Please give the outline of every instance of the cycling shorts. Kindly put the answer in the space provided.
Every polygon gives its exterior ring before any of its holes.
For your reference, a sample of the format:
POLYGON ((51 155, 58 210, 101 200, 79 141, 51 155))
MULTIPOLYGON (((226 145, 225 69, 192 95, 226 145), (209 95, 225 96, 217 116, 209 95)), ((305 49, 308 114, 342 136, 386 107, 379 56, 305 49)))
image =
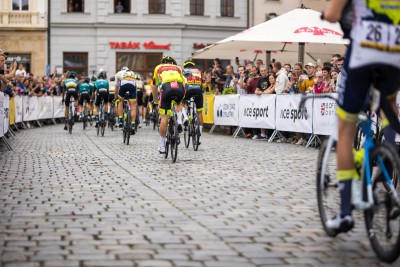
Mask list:
POLYGON ((104 103, 108 103, 108 95, 109 95, 107 91, 101 91, 97 93, 95 97, 95 105, 98 106, 100 105, 101 101, 101 99, 104 99, 104 103))
POLYGON ((108 98, 108 102, 113 102, 114 100, 114 96, 115 96, 114 92, 109 92, 108 98))
POLYGON ((189 89, 191 90, 187 90, 185 96, 185 100, 189 101, 192 97, 194 97, 194 101, 196 105, 196 111, 202 111, 203 107, 203 90, 201 89, 189 89))
POLYGON ((65 97, 65 105, 68 106, 69 106, 70 101, 70 97, 73 96, 74 98, 74 100, 78 100, 78 92, 76 89, 75 91, 69 90, 71 91, 67 91, 65 97))
POLYGON ((83 105, 84 100, 86 100, 86 103, 89 104, 90 102, 90 96, 88 92, 84 92, 80 94, 79 103, 81 105, 83 105))
MULTIPOLYGON (((348 121, 357 121, 359 112, 361 111, 365 104, 370 87, 373 83, 373 77, 374 73, 378 73, 378 78, 376 82, 375 87, 390 98, 395 97, 400 86, 400 69, 392 65, 376 63, 354 68, 349 68, 349 61, 345 60, 344 70, 341 73, 341 83, 338 84, 339 88, 338 91, 339 95, 337 112, 339 117, 348 121)), ((351 58, 352 48, 351 44, 346 54, 346 59, 351 58)))
POLYGON ((143 91, 140 89, 138 89, 137 92, 137 105, 139 106, 143 106, 143 91))
POLYGON ((160 114, 166 115, 169 109, 170 111, 171 108, 171 101, 173 100, 178 103, 179 103, 184 99, 185 95, 185 90, 183 84, 179 82, 170 82, 162 84, 160 93, 160 97, 159 110, 160 114))
POLYGON ((129 92, 129 100, 132 102, 136 101, 137 95, 137 90, 135 85, 128 83, 127 84, 121 85, 118 91, 118 93, 119 97, 123 99, 124 98, 126 93, 129 92))

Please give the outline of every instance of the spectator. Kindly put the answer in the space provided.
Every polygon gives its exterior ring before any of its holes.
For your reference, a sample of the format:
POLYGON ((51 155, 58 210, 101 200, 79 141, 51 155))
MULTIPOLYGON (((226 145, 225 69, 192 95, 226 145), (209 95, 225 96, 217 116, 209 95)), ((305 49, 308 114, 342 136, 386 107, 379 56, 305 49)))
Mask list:
POLYGON ((119 0, 118 3, 115 8, 115 12, 118 13, 122 13, 124 10, 124 8, 121 2, 119 0))
POLYGON ((301 75, 299 79, 299 89, 301 93, 306 92, 312 92, 314 83, 315 67, 313 63, 309 63, 305 65, 306 71, 306 75, 301 75))
POLYGON ((257 59, 256 62, 256 66, 259 77, 261 75, 260 70, 260 66, 263 65, 263 61, 261 59, 257 59))
POLYGON ((324 81, 326 85, 326 92, 324 93, 328 93, 332 91, 332 87, 333 81, 330 76, 331 69, 332 68, 328 66, 324 66, 322 69, 322 76, 324 81))
POLYGON ((330 75, 333 82, 331 82, 331 92, 336 92, 337 84, 337 80, 340 73, 339 69, 335 68, 331 71, 330 75))
POLYGON ((212 84, 211 79, 211 71, 209 70, 205 70, 203 73, 203 81, 202 86, 204 94, 205 95, 211 95, 215 94, 212 84))
MULTIPOLYGON (((341 57, 337 59, 337 68, 338 68, 340 72, 337 78, 336 86, 336 90, 337 92, 342 83, 346 82, 345 81, 345 76, 344 78, 345 73, 343 71, 344 64, 345 58, 343 57, 341 57)), ((342 85, 343 89, 344 88, 343 86, 345 85, 342 85)))
POLYGON ((259 78, 257 86, 255 92, 255 94, 259 95, 264 94, 270 94, 275 93, 275 89, 273 87, 268 93, 267 90, 271 84, 270 84, 268 72, 267 67, 266 65, 261 65, 260 68, 261 77, 259 78))
POLYGON ((329 88, 325 82, 323 77, 322 75, 322 71, 318 71, 315 75, 315 82, 313 86, 313 93, 316 94, 326 93, 329 92, 329 88))
POLYGON ((239 66, 238 69, 239 80, 238 81, 238 89, 237 93, 241 95, 243 95, 247 94, 245 86, 244 80, 246 76, 245 70, 244 66, 239 66))
POLYGON ((258 73, 258 71, 256 67, 257 66, 251 65, 250 68, 249 78, 247 79, 246 84, 246 90, 248 94, 254 94, 257 87, 259 78, 258 73))
POLYGON ((331 63, 333 67, 333 68, 337 68, 337 61, 340 57, 341 59, 341 55, 337 54, 333 54, 335 55, 332 55, 331 63))
POLYGON ((283 68, 280 62, 275 62, 273 65, 273 70, 275 74, 276 72, 277 79, 275 89, 276 94, 283 94, 288 93, 290 92, 289 85, 289 81, 286 72, 285 68, 283 68))
POLYGON ((26 76, 26 72, 25 68, 23 64, 19 64, 18 67, 18 68, 15 73, 16 76, 18 76, 22 75, 24 77, 26 76))
POLYGON ((292 68, 290 64, 286 63, 285 65, 284 63, 284 67, 286 71, 287 76, 291 70, 291 68, 292 68))
POLYGON ((9 83, 5 75, 5 63, 6 57, 1 50, 0 57, 0 91, 4 92, 7 88, 7 86, 9 83))
POLYGON ((233 94, 237 93, 238 87, 238 75, 234 73, 233 67, 232 65, 228 65, 226 68, 226 76, 223 93, 221 94, 233 94))
POLYGON ((218 58, 217 57, 214 61, 213 69, 212 71, 213 77, 211 78, 215 78, 211 81, 213 81, 213 86, 214 88, 218 88, 218 94, 222 93, 223 88, 225 84, 226 77, 224 74, 223 66, 218 58))

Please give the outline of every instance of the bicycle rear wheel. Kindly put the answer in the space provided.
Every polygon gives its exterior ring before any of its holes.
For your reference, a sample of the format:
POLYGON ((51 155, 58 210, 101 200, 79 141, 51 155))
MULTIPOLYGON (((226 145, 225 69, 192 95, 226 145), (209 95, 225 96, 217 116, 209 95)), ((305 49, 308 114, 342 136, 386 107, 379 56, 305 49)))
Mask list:
POLYGON ((73 120, 73 109, 71 104, 69 105, 68 120, 68 130, 69 134, 72 134, 73 120))
POLYGON ((129 145, 130 138, 131 134, 131 115, 129 110, 128 110, 126 118, 126 122, 125 126, 126 136, 127 141, 126 144, 129 145))
POLYGON ((191 132, 191 123, 189 119, 189 124, 186 128, 185 126, 184 135, 184 137, 185 147, 188 148, 190 144, 191 134, 192 130, 191 132))
POLYGON ((83 104, 83 108, 82 112, 83 116, 82 118, 83 126, 83 130, 87 129, 86 128, 87 122, 87 114, 86 101, 84 101, 83 104))
POLYGON ((193 148, 196 152, 198 150, 199 144, 200 133, 199 124, 198 120, 197 113, 194 113, 193 115, 193 119, 192 124, 193 122, 192 135, 192 142, 193 148))
POLYGON ((378 145, 371 150, 370 155, 370 163, 376 163, 372 170, 372 192, 374 203, 373 207, 364 211, 365 222, 368 236, 372 247, 378 258, 383 262, 390 263, 396 261, 400 254, 400 216, 395 212, 400 210, 393 197, 393 191, 400 193, 398 182, 400 166, 400 161, 397 152, 391 147, 385 143, 378 145), (394 186, 390 188, 384 177, 385 170, 390 177, 394 186))
POLYGON ((173 124, 172 122, 171 133, 171 144, 170 142, 171 150, 171 158, 173 163, 175 163, 177 158, 178 150, 179 139, 178 124, 174 115, 172 118, 171 117, 173 124))
POLYGON ((333 237, 337 235, 338 233, 327 228, 326 224, 327 220, 335 216, 338 210, 340 210, 340 197, 338 192, 337 171, 336 146, 336 142, 331 137, 323 141, 319 153, 317 165, 316 187, 317 191, 317 198, 319 214, 322 225, 327 235, 333 237))

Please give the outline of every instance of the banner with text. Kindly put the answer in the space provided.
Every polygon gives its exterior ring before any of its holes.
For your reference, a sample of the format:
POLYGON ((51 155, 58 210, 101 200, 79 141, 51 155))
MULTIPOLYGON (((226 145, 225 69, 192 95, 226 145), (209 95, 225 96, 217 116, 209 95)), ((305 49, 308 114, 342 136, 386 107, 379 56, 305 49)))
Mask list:
POLYGON ((21 96, 16 96, 14 97, 15 105, 15 111, 16 109, 15 118, 15 122, 18 123, 22 122, 23 110, 23 100, 21 96))
POLYGON ((48 119, 53 118, 53 97, 49 96, 39 97, 39 119, 48 119))
POLYGON ((32 97, 24 96, 22 97, 23 101, 23 121, 27 121, 38 120, 39 114, 39 108, 38 97, 34 96, 32 97))
POLYGON ((9 124, 9 97, 10 96, 6 95, 4 97, 4 127, 3 132, 4 134, 8 132, 9 124))
POLYGON ((53 118, 63 118, 64 116, 64 103, 62 101, 62 97, 60 96, 54 96, 53 99, 53 118))
POLYGON ((276 94, 272 95, 241 95, 239 101, 239 126, 241 127, 256 128, 275 129, 275 114, 276 94))
POLYGON ((204 102, 202 114, 203 116, 203 121, 204 123, 213 124, 214 122, 214 95, 204 95, 204 99, 203 97, 204 102))
POLYGON ((305 111, 299 110, 299 106, 302 96, 303 95, 276 95, 276 129, 282 131, 286 131, 306 133, 312 133, 312 119, 313 111, 312 113, 313 104, 313 100, 308 100, 305 104, 305 111))
POLYGON ((214 125, 236 126, 240 125, 239 124, 239 95, 217 95, 214 99, 214 125))
MULTIPOLYGON (((331 135, 335 131, 337 131, 337 124, 336 109, 337 105, 336 101, 331 99, 325 98, 314 98, 313 113, 313 133, 320 135, 331 135)), ((328 94, 336 98, 337 98, 337 94, 328 94)))
POLYGON ((3 137, 4 135, 4 105, 5 97, 3 93, 0 93, 0 137, 3 137))

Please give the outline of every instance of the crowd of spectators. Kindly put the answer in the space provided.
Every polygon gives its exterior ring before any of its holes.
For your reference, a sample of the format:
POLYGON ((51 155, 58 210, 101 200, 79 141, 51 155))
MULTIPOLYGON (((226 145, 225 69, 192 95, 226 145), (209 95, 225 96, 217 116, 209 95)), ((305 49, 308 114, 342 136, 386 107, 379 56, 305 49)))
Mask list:
MULTIPOLYGON (((267 94, 290 94, 309 93, 316 94, 337 92, 337 85, 340 81, 341 77, 340 73, 344 63, 344 58, 337 54, 332 56, 331 61, 322 63, 318 60, 315 62, 310 62, 304 65, 300 62, 292 66, 290 64, 279 62, 274 62, 266 66, 260 58, 253 63, 249 63, 244 66, 240 64, 238 58, 236 58, 236 66, 232 65, 223 66, 218 58, 215 59, 212 69, 203 71, 203 84, 204 94, 241 94, 239 95, 254 94, 258 95, 267 94)), ((306 134, 298 133, 283 133, 284 137, 277 141, 282 142, 290 142, 294 144, 302 145, 306 143, 307 138, 306 134)), ((273 133, 269 130, 263 129, 245 129, 246 136, 255 140, 267 140, 268 132, 273 133)))

